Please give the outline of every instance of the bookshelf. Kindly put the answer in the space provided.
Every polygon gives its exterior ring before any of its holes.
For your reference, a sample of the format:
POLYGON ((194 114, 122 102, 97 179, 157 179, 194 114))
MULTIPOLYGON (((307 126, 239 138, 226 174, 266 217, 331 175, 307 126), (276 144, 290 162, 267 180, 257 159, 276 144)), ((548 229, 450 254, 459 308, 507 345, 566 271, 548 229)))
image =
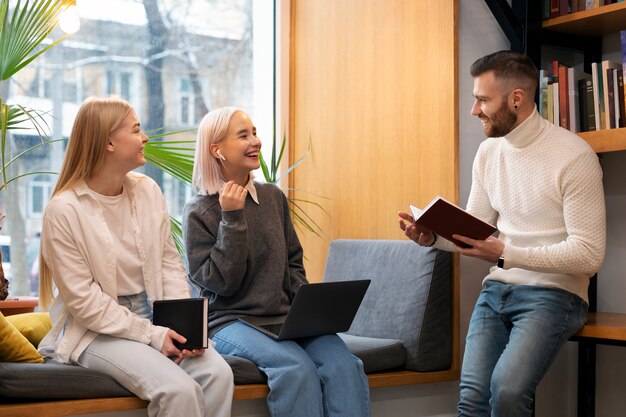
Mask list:
MULTIPOLYGON (((595 279, 590 282, 589 302, 590 306, 587 324, 570 340, 578 341, 578 384, 577 413, 578 417, 595 417, 596 411, 596 344, 626 346, 626 314, 616 314, 604 312, 596 312, 596 284, 595 279)), ((584 51, 586 67, 602 56, 602 37, 621 31, 626 29, 626 2, 620 2, 546 20, 542 22, 542 36, 545 36, 543 43, 550 44, 548 38, 553 34, 559 46, 584 51)), ((577 134, 588 142, 596 153, 602 153, 626 150, 626 128, 616 128, 597 131, 581 132, 577 134)))
MULTIPOLYGON (((626 29, 626 1, 570 14, 551 19, 543 20, 542 29, 567 35, 574 35, 586 37, 600 37, 626 29)), ((596 153, 600 153, 626 150, 626 128, 618 128, 605 130, 577 133, 589 143, 596 153)))
POLYGON ((626 2, 620 2, 570 14, 551 19, 544 20, 542 24, 543 29, 566 34, 588 37, 599 37, 626 29, 626 2))

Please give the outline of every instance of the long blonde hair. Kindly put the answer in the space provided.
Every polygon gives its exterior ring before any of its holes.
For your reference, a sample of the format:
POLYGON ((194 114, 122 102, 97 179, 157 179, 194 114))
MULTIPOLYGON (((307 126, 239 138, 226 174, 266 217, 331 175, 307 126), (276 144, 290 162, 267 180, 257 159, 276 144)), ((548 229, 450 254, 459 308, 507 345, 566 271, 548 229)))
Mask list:
POLYGON ((225 138, 231 120, 234 114, 244 111, 236 107, 226 107, 212 110, 204 116, 200 123, 197 134, 192 183, 193 187, 201 194, 205 195, 209 195, 217 193, 223 185, 223 181, 218 160, 211 154, 210 149, 211 145, 219 143, 225 138))
MULTIPOLYGON (((104 163, 105 151, 111 133, 121 125, 127 115, 133 109, 129 103, 119 98, 98 98, 92 97, 84 101, 79 110, 73 125, 60 174, 52 194, 51 198, 62 191, 73 188, 80 180, 86 180, 101 169, 104 163)), ((39 305, 42 310, 47 311, 54 297, 54 287, 51 274, 40 251, 39 305)), ((41 240, 46 239, 42 233, 41 240)))

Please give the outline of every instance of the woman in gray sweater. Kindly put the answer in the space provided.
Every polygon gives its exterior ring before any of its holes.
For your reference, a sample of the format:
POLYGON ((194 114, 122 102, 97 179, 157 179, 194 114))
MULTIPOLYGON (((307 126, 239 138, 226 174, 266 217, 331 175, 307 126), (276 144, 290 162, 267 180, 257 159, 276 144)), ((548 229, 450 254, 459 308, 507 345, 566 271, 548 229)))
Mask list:
POLYGON ((183 228, 190 279, 209 300, 209 326, 211 337, 220 353, 242 357, 252 361, 267 375, 270 391, 267 400, 272 417, 370 416, 369 389, 361 361, 351 354, 337 334, 285 341, 275 340, 237 320, 239 316, 270 316, 286 314, 298 286, 307 282, 302 260, 303 251, 291 221, 287 199, 279 188, 272 184, 253 182, 251 172, 259 167, 260 140, 256 137, 256 129, 247 114, 238 108, 229 107, 212 111, 204 117, 199 126, 192 183, 199 193, 184 207, 183 228))

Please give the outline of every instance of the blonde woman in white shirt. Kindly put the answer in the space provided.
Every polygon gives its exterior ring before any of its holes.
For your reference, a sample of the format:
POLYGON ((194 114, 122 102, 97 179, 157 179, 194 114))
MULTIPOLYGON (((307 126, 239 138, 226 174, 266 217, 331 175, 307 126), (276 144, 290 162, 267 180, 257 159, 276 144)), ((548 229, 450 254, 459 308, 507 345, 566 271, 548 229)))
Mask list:
POLYGON ((150 416, 185 416, 228 417, 230 413, 234 386, 232 370, 214 348, 179 351, 173 341, 185 342, 185 338, 171 329, 151 325, 152 301, 161 299, 184 298, 190 296, 184 268, 170 236, 168 215, 161 191, 153 179, 131 171, 145 164, 143 150, 148 138, 142 131, 135 110, 124 100, 90 98, 83 103, 75 120, 60 176, 44 214, 41 242, 40 296, 42 308, 50 310, 53 327, 39 347, 42 353, 64 363, 71 363, 108 374, 137 396, 149 401, 148 412, 150 416))

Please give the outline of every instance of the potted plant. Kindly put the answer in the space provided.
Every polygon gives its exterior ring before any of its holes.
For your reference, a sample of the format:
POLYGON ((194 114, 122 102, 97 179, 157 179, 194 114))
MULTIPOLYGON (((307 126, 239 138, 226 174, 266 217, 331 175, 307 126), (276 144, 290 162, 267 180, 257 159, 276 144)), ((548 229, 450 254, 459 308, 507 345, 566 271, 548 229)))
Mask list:
MULTIPOLYGON (((49 0, 17 1, 14 8, 9 7, 9 0, 0 0, 0 191, 7 187, 11 182, 25 175, 32 175, 40 172, 32 172, 14 177, 9 176, 8 169, 15 161, 27 153, 48 143, 53 142, 48 139, 48 127, 43 117, 43 112, 15 104, 6 103, 3 93, 9 90, 3 83, 30 64, 35 59, 63 40, 69 35, 63 36, 47 45, 42 45, 43 41, 47 38, 58 24, 60 16, 65 9, 75 4, 75 0, 49 0), (11 155, 9 132, 15 129, 24 129, 25 123, 36 130, 41 140, 40 143, 16 155, 11 155)), ((0 300, 7 297, 7 284, 0 262, 0 300)), ((0 221, 4 217, 0 211, 0 221)))

